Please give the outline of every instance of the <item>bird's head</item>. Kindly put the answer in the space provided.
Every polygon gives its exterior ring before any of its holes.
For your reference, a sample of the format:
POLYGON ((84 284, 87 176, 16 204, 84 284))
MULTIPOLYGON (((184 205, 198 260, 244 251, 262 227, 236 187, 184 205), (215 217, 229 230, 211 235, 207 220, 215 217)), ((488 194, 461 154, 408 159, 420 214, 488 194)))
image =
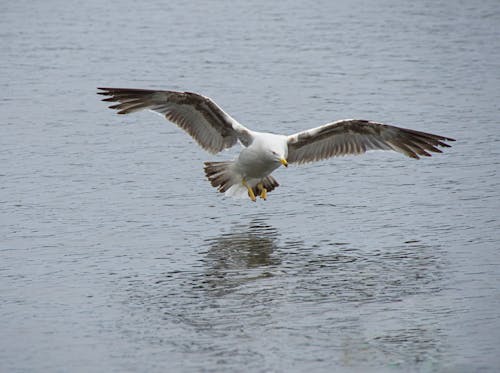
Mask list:
POLYGON ((284 155, 272 150, 271 153, 275 161, 282 164, 283 166, 288 167, 288 163, 285 155, 284 155))
POLYGON ((269 149, 271 156, 275 162, 279 163, 287 168, 288 166, 287 158, 288 154, 288 150, 286 145, 280 144, 276 144, 276 145, 269 149))
POLYGON ((288 156, 288 140, 286 136, 279 135, 268 133, 260 133, 253 146, 255 146, 261 154, 264 154, 268 161, 276 162, 278 168, 280 164, 286 167, 288 166, 287 158, 288 156))

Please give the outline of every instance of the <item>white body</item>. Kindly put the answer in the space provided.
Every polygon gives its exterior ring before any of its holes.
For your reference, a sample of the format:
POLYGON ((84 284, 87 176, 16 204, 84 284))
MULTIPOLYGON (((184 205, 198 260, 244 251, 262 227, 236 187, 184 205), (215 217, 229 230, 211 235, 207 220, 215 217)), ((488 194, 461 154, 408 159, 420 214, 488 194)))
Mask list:
POLYGON ((242 183, 244 179, 251 188, 257 185, 262 179, 270 174, 282 165, 281 159, 286 159, 288 153, 287 136, 252 131, 253 141, 248 147, 244 147, 235 161, 232 167, 234 185, 226 192, 226 195, 236 197, 246 197, 247 193, 247 189, 242 183))
POLYGON ((287 136, 266 133, 252 132, 254 139, 250 146, 243 149, 236 161, 234 170, 239 173, 243 177, 247 179, 260 178, 267 176, 282 165, 279 159, 286 159, 288 153, 287 140, 287 136))

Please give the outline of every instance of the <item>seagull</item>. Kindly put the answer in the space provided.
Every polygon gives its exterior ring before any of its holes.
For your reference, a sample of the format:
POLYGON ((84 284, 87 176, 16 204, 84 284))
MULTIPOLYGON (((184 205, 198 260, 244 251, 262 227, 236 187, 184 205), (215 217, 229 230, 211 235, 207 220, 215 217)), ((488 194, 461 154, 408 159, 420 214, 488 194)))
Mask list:
POLYGON ((210 98, 197 93, 160 90, 117 88, 98 88, 98 94, 106 96, 102 101, 118 103, 108 107, 117 110, 117 114, 127 114, 143 110, 150 110, 159 114, 185 131, 204 149, 214 155, 239 143, 243 147, 237 158, 231 161, 205 162, 204 169, 206 176, 213 187, 229 196, 247 196, 255 203, 257 196, 266 201, 267 194, 279 186, 277 180, 270 174, 281 166, 288 167, 289 164, 302 164, 337 156, 361 154, 371 150, 396 151, 414 159, 431 156, 430 152, 443 152, 437 147, 451 147, 445 142, 456 141, 451 138, 433 134, 360 119, 349 119, 339 120, 290 135, 285 135, 254 131, 241 124, 229 115, 210 98))

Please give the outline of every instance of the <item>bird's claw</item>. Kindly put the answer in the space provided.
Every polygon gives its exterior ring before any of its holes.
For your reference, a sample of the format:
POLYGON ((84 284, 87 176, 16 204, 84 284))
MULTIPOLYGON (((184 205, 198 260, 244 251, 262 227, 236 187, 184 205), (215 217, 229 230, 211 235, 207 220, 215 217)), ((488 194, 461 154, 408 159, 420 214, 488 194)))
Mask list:
POLYGON ((268 199, 267 198, 267 189, 262 185, 264 184, 260 183, 257 186, 257 190, 260 191, 259 197, 264 200, 268 199))
POLYGON ((253 190, 247 183, 245 179, 244 180, 243 178, 242 183, 247 189, 249 198, 254 202, 256 202, 256 197, 253 190))
POLYGON ((256 197, 252 189, 250 188, 248 188, 248 195, 253 202, 256 202, 256 197))

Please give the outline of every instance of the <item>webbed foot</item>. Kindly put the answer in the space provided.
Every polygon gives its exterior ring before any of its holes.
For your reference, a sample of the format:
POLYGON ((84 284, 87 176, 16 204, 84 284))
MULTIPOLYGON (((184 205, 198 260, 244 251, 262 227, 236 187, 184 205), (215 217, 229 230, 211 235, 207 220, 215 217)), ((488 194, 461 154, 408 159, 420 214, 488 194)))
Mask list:
POLYGON ((257 185, 257 190, 260 191, 259 197, 264 200, 268 199, 267 198, 267 189, 262 185, 264 184, 260 183, 258 184, 257 185))
POLYGON ((256 197, 254 193, 252 188, 248 186, 248 185, 245 179, 242 180, 242 185, 246 187, 247 189, 249 198, 254 202, 256 202, 256 197))

